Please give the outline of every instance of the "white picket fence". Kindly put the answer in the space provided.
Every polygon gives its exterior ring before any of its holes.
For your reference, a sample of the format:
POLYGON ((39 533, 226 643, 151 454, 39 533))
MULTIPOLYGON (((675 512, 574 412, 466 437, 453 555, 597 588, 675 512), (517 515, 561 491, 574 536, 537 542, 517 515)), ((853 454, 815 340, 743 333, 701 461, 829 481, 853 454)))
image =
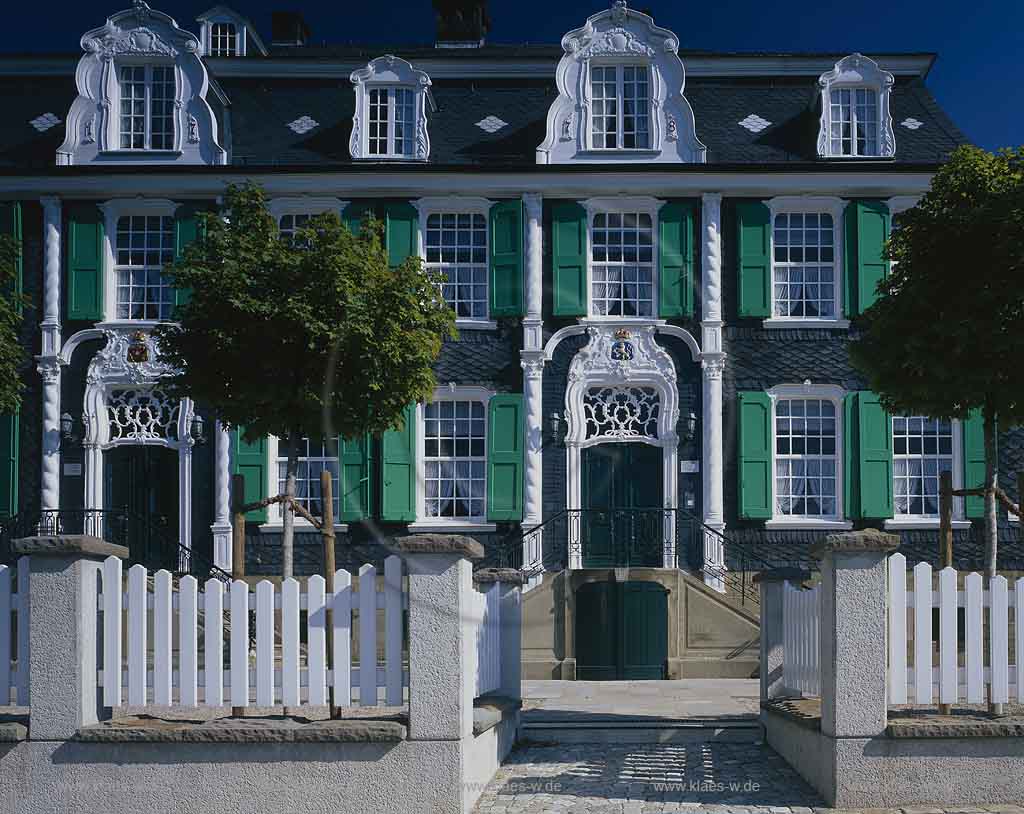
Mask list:
POLYGON ((383 589, 376 588, 377 569, 369 564, 359 568, 357 588, 349 571, 336 571, 333 595, 327 595, 324 577, 309 577, 304 594, 297 580, 284 580, 278 592, 270 581, 260 581, 253 591, 245 581, 234 581, 229 587, 212 578, 202 586, 191 576, 181 577, 175 592, 171 573, 157 570, 152 579, 141 564, 129 568, 125 590, 121 560, 112 556, 102 563, 101 592, 98 605, 103 641, 99 676, 106 706, 219 706, 327 705, 329 686, 334 688, 336 705, 348 707, 357 691, 359 705, 401 705, 408 676, 403 667, 404 612, 409 602, 403 589, 401 560, 394 556, 385 559, 383 589), (333 608, 333 663, 341 669, 327 669, 327 607, 333 608), (378 665, 378 610, 384 610, 383 665, 378 665), (353 663, 353 617, 358 625, 359 667, 353 663), (250 652, 250 611, 255 613, 255 652, 250 652), (126 666, 121 647, 127 648, 126 666))
POLYGON ((21 557, 13 568, 0 564, 0 707, 12 705, 29 706, 29 621, 28 606, 29 562, 28 557, 21 557))
POLYGON ((783 683, 786 688, 798 691, 805 695, 820 696, 821 692, 819 638, 820 612, 820 585, 808 590, 796 587, 787 582, 783 586, 783 683))
POLYGON ((923 562, 913 567, 913 590, 907 590, 907 564, 904 556, 897 553, 888 558, 889 600, 889 704, 981 703, 986 700, 986 687, 990 685, 992 702, 1008 703, 1014 696, 1019 704, 1024 701, 1024 578, 1018 579, 1011 590, 1005 577, 995 576, 985 590, 982 575, 973 572, 965 577, 963 590, 958 589, 958 573, 950 567, 938 573, 938 591, 934 590, 932 566, 923 562), (1014 665, 1010 660, 1011 607, 1014 621, 1014 665), (984 662, 984 647, 986 634, 990 645, 990 661, 987 667, 984 662), (933 631, 933 609, 938 609, 938 631, 933 631), (938 641, 938 663, 936 667, 932 646, 938 641), (913 659, 908 665, 908 654, 912 649, 913 659), (958 624, 961 608, 963 624, 958 624))
POLYGON ((501 618, 500 583, 490 583, 483 591, 472 591, 473 615, 473 622, 476 626, 476 664, 475 697, 498 690, 501 685, 501 618))

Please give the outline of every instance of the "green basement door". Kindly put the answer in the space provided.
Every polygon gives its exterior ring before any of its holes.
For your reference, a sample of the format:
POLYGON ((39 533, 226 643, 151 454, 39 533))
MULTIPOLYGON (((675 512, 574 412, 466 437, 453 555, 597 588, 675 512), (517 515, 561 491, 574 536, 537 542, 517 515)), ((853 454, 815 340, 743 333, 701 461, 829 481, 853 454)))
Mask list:
POLYGON ((106 523, 123 524, 124 539, 130 550, 131 561, 141 563, 151 569, 164 568, 178 570, 179 510, 179 469, 178 451, 164 447, 131 445, 115 447, 104 452, 104 501, 108 509, 117 512, 114 518, 108 516, 106 523))
POLYGON ((581 534, 583 568, 595 568, 626 566, 662 567, 663 562, 664 526, 662 449, 642 443, 608 443, 585 448, 582 452, 582 495, 581 534))
POLYGON ((582 585, 575 594, 575 615, 576 675, 578 680, 636 680, 665 678, 667 665, 667 588, 653 582, 634 581, 630 582, 593 582, 582 585))

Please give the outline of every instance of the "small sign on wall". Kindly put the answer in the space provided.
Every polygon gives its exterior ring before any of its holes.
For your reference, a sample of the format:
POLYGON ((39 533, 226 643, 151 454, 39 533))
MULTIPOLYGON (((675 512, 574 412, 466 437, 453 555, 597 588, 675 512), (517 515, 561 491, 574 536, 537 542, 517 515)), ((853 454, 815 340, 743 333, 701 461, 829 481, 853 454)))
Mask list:
POLYGON ((82 463, 65 463, 63 466, 63 472, 65 476, 74 477, 80 477, 82 474, 82 463))
POLYGON ((680 463, 680 472, 683 474, 692 474, 700 472, 700 462, 697 460, 682 460, 680 463))

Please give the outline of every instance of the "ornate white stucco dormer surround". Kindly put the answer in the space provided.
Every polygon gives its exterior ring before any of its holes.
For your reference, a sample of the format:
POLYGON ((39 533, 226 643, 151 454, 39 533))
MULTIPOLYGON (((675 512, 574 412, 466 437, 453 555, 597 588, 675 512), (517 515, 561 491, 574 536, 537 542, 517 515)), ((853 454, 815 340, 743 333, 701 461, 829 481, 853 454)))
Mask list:
POLYGON ((80 60, 76 72, 78 94, 66 118, 66 136, 56 155, 57 165, 178 163, 185 164, 220 165, 227 163, 227 154, 218 142, 218 123, 206 98, 209 87, 208 73, 199 55, 202 48, 197 37, 179 27, 170 16, 152 9, 143 0, 135 0, 132 8, 112 15, 104 25, 83 35, 81 45, 85 53, 80 60), (120 67, 125 65, 172 67, 175 86, 172 111, 173 133, 169 147, 159 149, 122 149, 120 137, 120 67))
MULTIPOLYGON (((427 124, 427 108, 433 108, 433 99, 430 92, 431 80, 425 72, 416 69, 407 61, 392 55, 385 55, 372 60, 363 68, 352 72, 350 79, 355 87, 356 100, 350 144, 350 153, 353 159, 382 160, 425 160, 429 159, 430 145, 427 124), (369 136, 370 110, 370 92, 372 88, 405 89, 413 92, 413 117, 414 129, 412 150, 399 154, 390 149, 383 153, 376 153, 371 149, 369 136)), ((389 93, 389 104, 394 116, 394 102, 389 93)), ((394 128, 389 125, 387 132, 393 136, 394 128)))
POLYGON ((832 115, 831 94, 832 90, 861 88, 874 91, 877 95, 877 154, 851 157, 894 157, 896 151, 895 138, 890 108, 891 89, 895 80, 893 74, 884 70, 873 60, 859 53, 854 53, 838 61, 833 69, 821 75, 818 81, 821 92, 821 103, 822 107, 817 145, 818 156, 824 158, 850 157, 832 149, 831 141, 832 115))
POLYGON ((617 0, 612 8, 591 16, 582 27, 567 33, 562 40, 564 54, 555 72, 559 95, 548 111, 546 138, 537 149, 537 164, 554 164, 576 162, 630 162, 704 163, 707 148, 697 139, 693 112, 684 95, 685 71, 678 54, 679 40, 672 31, 656 26, 649 15, 628 9, 624 0, 617 0), (592 140, 591 68, 595 66, 633 65, 647 67, 649 86, 649 144, 643 148, 595 149, 592 140))

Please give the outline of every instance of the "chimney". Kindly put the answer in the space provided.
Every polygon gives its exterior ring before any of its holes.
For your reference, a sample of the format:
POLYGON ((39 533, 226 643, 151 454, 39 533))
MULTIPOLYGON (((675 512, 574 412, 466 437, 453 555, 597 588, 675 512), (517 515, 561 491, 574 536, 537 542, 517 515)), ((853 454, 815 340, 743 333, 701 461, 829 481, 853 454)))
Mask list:
POLYGON ((487 10, 486 0, 433 0, 436 23, 436 48, 479 48, 483 45, 491 23, 487 10))
POLYGON ((310 35, 310 30, 301 13, 296 11, 273 11, 271 16, 272 28, 272 45, 290 47, 307 45, 310 35))

